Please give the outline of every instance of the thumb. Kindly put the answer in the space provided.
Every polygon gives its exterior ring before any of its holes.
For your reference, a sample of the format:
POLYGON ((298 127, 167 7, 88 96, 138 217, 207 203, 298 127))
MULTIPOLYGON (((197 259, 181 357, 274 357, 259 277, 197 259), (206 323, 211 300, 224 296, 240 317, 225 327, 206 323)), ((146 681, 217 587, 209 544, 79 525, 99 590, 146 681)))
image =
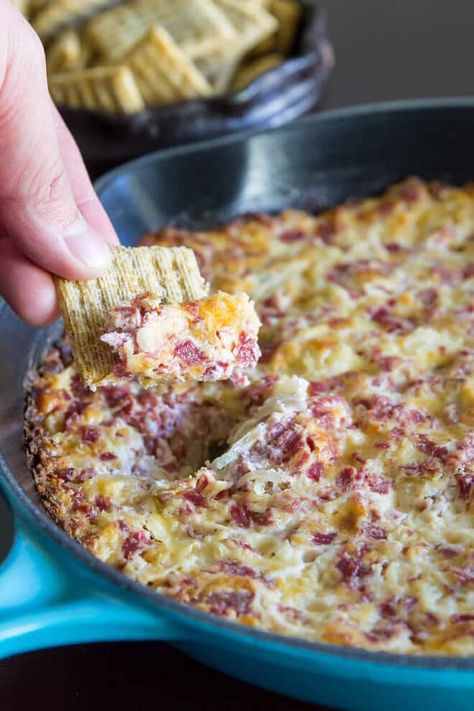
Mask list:
POLYGON ((72 279, 84 279, 96 276, 108 266, 110 258, 109 248, 83 217, 76 203, 61 154, 54 111, 48 92, 43 50, 36 35, 10 4, 0 0, 0 10, 2 14, 2 27, 0 33, 0 223, 19 249, 31 260, 47 271, 72 279))

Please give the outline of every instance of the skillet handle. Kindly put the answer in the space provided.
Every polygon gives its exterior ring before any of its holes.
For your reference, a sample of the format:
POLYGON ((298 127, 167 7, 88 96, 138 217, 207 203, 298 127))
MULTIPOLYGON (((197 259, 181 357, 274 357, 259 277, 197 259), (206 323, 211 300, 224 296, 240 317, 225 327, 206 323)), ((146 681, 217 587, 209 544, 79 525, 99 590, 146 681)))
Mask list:
POLYGON ((0 565, 0 659, 14 654, 56 646, 89 642, 121 640, 175 640, 181 637, 180 629, 150 610, 140 607, 126 599, 122 600, 94 587, 69 565, 63 565, 49 554, 46 547, 37 542, 25 523, 16 518, 14 541, 7 557, 0 565))

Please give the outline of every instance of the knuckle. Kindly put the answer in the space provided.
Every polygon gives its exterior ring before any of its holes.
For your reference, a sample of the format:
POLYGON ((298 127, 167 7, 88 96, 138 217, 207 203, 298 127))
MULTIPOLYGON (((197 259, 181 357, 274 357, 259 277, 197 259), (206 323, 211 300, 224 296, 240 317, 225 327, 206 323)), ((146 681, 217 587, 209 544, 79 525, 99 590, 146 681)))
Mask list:
POLYGON ((24 211, 30 215, 34 215, 34 219, 45 225, 49 225, 50 229, 64 229, 78 217, 78 210, 73 199, 69 181, 60 160, 56 161, 40 163, 35 161, 36 167, 29 162, 17 177, 16 184, 7 191, 2 190, 0 185, 0 212, 24 211))
POLYGON ((63 227, 68 225, 76 216, 77 210, 71 198, 69 182, 62 165, 54 165, 49 170, 46 176, 42 170, 40 175, 31 183, 29 198, 30 202, 35 205, 35 212, 40 220, 44 220, 52 226, 63 227))

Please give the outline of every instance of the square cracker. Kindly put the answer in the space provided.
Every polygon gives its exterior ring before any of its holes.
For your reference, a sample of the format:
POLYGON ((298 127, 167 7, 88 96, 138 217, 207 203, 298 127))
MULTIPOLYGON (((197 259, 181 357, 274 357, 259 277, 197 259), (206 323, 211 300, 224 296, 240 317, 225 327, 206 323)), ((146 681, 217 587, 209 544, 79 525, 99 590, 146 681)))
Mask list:
POLYGON ((223 46, 214 50, 195 60, 196 65, 208 80, 216 93, 221 93, 227 90, 233 77, 237 73, 238 66, 244 56, 257 45, 261 44, 273 36, 278 24, 275 18, 266 11, 263 3, 252 0, 215 0, 216 4, 226 17, 232 26, 237 38, 234 42, 229 41, 223 46))
POLYGON ((90 21, 86 30, 86 35, 98 53, 107 61, 117 61, 127 53, 143 36, 152 25, 160 25, 171 34, 174 40, 189 58, 194 59, 224 45, 229 41, 236 41, 235 32, 230 22, 211 0, 136 0, 132 0, 116 8, 106 11, 90 21))
POLYGON ((74 29, 66 29, 53 39, 46 50, 46 60, 48 73, 59 73, 65 71, 71 71, 83 68, 83 49, 80 34, 74 29))
POLYGON ((48 41, 56 32, 74 21, 88 17, 98 11, 103 10, 110 2, 110 0, 56 0, 43 5, 34 16, 32 22, 34 28, 44 43, 48 41))
POLYGON ((153 26, 126 57, 120 61, 131 69, 146 105, 150 107, 196 97, 203 97, 211 94, 212 88, 204 76, 184 53, 165 29, 159 26, 153 26))
POLYGON ((260 5, 253 2, 253 0, 214 0, 216 5, 228 19, 238 37, 238 44, 240 48, 242 56, 252 49, 266 38, 272 35, 278 29, 278 23, 275 17, 268 12, 260 5))
POLYGON ((56 290, 63 315, 66 333, 70 341, 76 365, 84 383, 93 389, 99 384, 106 384, 116 362, 111 348, 100 340, 110 309, 129 301, 139 294, 149 291, 157 295, 166 303, 176 303, 203 298, 208 294, 208 286, 200 273, 194 253, 190 249, 183 247, 170 248, 154 246, 133 248, 119 247, 113 249, 112 264, 105 274, 98 278, 80 282, 55 277, 56 290))
POLYGON ((236 47, 232 53, 228 47, 224 50, 217 50, 196 60, 195 64, 197 68, 203 75, 209 83, 212 88, 213 94, 222 94, 227 90, 237 70, 242 57, 240 48, 236 47))
POLYGON ((145 108, 144 102, 137 85, 133 74, 129 68, 124 66, 109 66, 52 74, 49 78, 49 89, 52 97, 56 104, 74 108, 81 108, 110 113, 125 114, 138 112, 145 108))

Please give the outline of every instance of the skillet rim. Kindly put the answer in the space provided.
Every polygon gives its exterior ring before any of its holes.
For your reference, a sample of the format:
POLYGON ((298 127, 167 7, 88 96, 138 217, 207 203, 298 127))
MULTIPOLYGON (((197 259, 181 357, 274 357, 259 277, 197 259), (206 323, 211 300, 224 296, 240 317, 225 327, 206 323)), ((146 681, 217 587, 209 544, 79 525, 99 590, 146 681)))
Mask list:
POLYGON ((247 140, 253 136, 275 134, 289 134, 308 124, 319 124, 340 119, 384 113, 390 114, 401 111, 408 113, 419 110, 436 110, 462 108, 474 109, 474 96, 465 95, 456 97, 396 100, 360 104, 329 109, 305 116, 282 126, 264 129, 253 129, 238 131, 232 134, 180 146, 176 146, 157 150, 123 164, 109 171, 94 181, 94 186, 99 196, 121 174, 133 167, 140 167, 156 160, 189 154, 201 153, 211 148, 229 145, 247 140))
MULTIPOLYGON (((381 667, 403 670, 406 674, 437 672, 461 672, 465 678, 468 672, 474 672, 474 657, 459 657, 435 655, 420 656, 372 651, 357 648, 326 644, 267 632, 222 619, 148 589, 98 559, 60 528, 40 504, 35 504, 19 483, 0 451, 0 470, 14 499, 13 514, 34 523, 42 534, 52 538, 55 544, 60 546, 63 556, 72 555, 69 565, 79 564, 100 578, 100 587, 108 586, 111 590, 138 596, 138 602, 143 601, 147 608, 157 610, 157 618, 162 613, 171 613, 178 626, 194 629, 199 625, 208 627, 219 636, 238 640, 241 644, 278 647, 278 651, 295 656, 310 655, 316 660, 318 656, 345 662, 355 661, 374 668, 381 667)), ((264 131, 251 130, 186 146, 174 147, 154 152, 129 162, 109 172, 94 183, 99 196, 120 176, 134 168, 172 157, 203 152, 211 148, 247 141, 252 136, 271 133, 289 134, 308 124, 318 124, 367 115, 402 112, 407 114, 419 110, 431 111, 461 108, 474 110, 474 96, 392 101, 338 108, 307 117, 285 126, 264 131)), ((0 307, 0 328, 8 310, 4 302, 0 307)), ((39 333, 33 338, 32 347, 40 339, 39 333)), ((191 641, 195 638, 190 635, 187 639, 191 641)), ((219 640, 213 645, 218 647, 219 640)))

